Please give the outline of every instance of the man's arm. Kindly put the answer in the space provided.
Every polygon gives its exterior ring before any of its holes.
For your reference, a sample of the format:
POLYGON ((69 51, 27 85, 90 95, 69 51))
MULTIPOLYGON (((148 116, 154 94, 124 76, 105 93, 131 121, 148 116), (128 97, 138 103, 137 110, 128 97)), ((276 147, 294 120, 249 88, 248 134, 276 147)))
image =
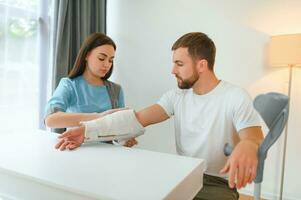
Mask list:
POLYGON ((258 145, 259 146, 263 140, 263 134, 261 128, 262 127, 248 127, 250 128, 246 128, 239 131, 240 142, 247 140, 252 142, 258 145))
POLYGON ((247 183, 251 183, 255 179, 256 175, 258 160, 257 154, 259 146, 263 139, 263 134, 260 127, 249 127, 239 131, 240 142, 237 144, 223 169, 222 168, 221 173, 229 173, 229 187, 234 188, 235 186, 239 189, 246 186, 247 183))
POLYGON ((138 112, 136 112, 136 117, 142 126, 145 127, 149 125, 159 123, 168 119, 169 117, 161 106, 157 104, 155 104, 153 105, 148 107, 138 112))
MULTIPOLYGON (((161 122, 169 118, 169 117, 161 106, 157 104, 148 107, 134 114, 136 122, 133 126, 137 126, 137 121, 144 127, 153 124, 161 122)), ((73 149, 78 147, 84 142, 85 138, 85 133, 87 126, 82 126, 77 128, 71 129, 67 131, 60 136, 59 135, 60 140, 56 147, 61 150, 68 149, 73 149)), ((121 131, 130 131, 131 127, 132 120, 128 116, 123 118, 122 114, 118 116, 116 115, 107 116, 103 117, 112 117, 109 122, 117 123, 116 126, 122 124, 126 124, 130 123, 129 130, 124 130, 125 126, 120 127, 124 129, 121 131)), ((94 121, 93 131, 104 128, 102 125, 107 126, 103 123, 106 119, 102 121, 94 121)), ((113 128, 116 130, 112 131, 116 134, 119 130, 114 127, 106 127, 110 129, 113 128)), ((123 111, 118 111, 121 112, 123 111)))

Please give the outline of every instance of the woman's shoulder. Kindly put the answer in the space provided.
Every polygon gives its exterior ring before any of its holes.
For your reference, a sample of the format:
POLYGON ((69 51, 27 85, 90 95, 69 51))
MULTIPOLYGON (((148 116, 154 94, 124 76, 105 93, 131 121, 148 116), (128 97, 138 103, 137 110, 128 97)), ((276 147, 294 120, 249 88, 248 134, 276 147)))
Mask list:
POLYGON ((109 84, 120 86, 122 86, 120 84, 109 80, 104 81, 109 84))
POLYGON ((74 78, 66 77, 61 78, 60 83, 70 85, 74 85, 74 84, 82 82, 82 77, 80 76, 74 78))
POLYGON ((82 88, 81 84, 82 85, 84 85, 84 83, 81 79, 80 77, 71 78, 69 77, 65 77, 61 78, 58 88, 62 88, 75 92, 73 91, 80 89, 78 88, 82 88))
POLYGON ((110 88, 119 89, 117 90, 122 90, 121 85, 112 81, 106 80, 105 82, 104 80, 104 85, 110 88))
POLYGON ((67 77, 63 77, 62 79, 61 77, 60 83, 71 83, 73 80, 71 78, 67 77))
POLYGON ((71 83, 71 79, 68 77, 64 77, 60 79, 59 86, 65 86, 70 84, 71 83))

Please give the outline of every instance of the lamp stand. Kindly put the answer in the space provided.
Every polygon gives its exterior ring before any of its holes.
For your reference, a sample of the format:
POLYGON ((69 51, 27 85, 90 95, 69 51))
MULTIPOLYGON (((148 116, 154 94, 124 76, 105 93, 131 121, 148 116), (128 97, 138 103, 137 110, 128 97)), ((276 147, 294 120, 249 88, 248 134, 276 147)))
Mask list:
MULTIPOLYGON (((285 128, 284 139, 283 150, 282 161, 281 178, 280 196, 280 200, 282 200, 283 196, 284 177, 285 170, 286 152, 287 141, 288 129, 288 122, 285 128)), ((289 99, 288 106, 290 110, 291 89, 292 83, 292 78, 293 66, 295 65, 289 65, 289 80, 288 95, 289 99)))

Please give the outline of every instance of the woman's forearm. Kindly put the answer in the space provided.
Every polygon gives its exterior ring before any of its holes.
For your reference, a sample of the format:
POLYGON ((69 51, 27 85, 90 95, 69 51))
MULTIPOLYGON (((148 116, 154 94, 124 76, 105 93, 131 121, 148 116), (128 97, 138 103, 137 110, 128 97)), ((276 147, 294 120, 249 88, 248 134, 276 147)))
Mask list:
POLYGON ((45 119, 45 123, 47 127, 52 128, 65 128, 79 126, 81 121, 87 121, 99 118, 100 116, 101 118, 101 114, 97 113, 69 113, 61 112, 57 112, 47 116, 45 119))

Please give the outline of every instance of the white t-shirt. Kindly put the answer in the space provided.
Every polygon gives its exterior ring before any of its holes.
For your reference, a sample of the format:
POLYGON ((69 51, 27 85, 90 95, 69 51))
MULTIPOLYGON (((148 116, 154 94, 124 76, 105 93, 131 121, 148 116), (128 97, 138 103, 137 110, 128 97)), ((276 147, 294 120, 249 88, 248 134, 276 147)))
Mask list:
POLYGON ((176 89, 168 92, 162 96, 158 103, 165 111, 170 116, 174 116, 175 124, 176 149, 178 154, 188 156, 201 158, 206 160, 207 166, 206 174, 223 177, 218 173, 225 164, 227 159, 223 150, 225 143, 229 143, 234 146, 239 140, 238 133, 241 129, 254 126, 260 126, 260 119, 256 110, 254 109, 252 100, 246 91, 225 81, 221 81, 212 91, 204 95, 195 94, 192 89, 176 89))

